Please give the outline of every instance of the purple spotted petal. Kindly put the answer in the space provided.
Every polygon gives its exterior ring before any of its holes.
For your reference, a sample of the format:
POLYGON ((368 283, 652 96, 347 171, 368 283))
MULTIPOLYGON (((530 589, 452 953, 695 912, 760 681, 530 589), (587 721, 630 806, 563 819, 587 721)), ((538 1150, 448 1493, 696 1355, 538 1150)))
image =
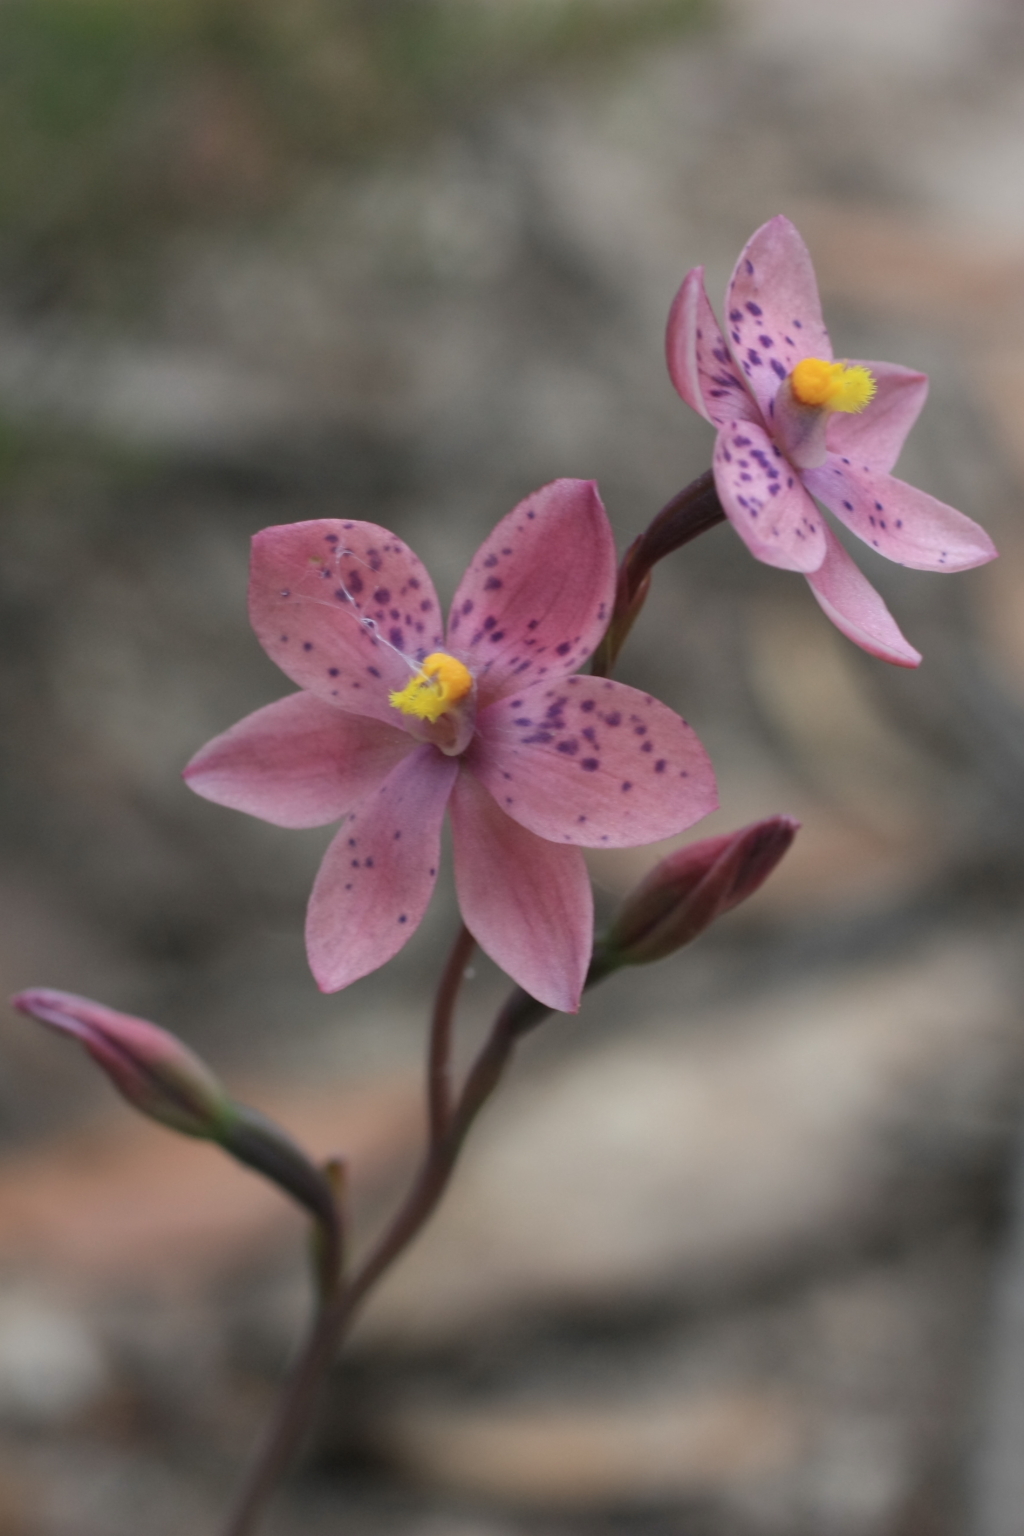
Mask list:
POLYGON ((419 659, 442 646, 440 611, 431 580, 419 559, 390 532, 371 523, 326 519, 268 528, 254 538, 249 596, 251 622, 264 649, 293 682, 349 711, 400 724, 400 719, 387 700, 389 691, 405 687, 410 675, 409 657, 419 659))
POLYGON ((540 489, 504 517, 478 551, 456 591, 448 626, 448 647, 467 662, 477 678, 478 704, 481 708, 510 688, 573 673, 592 652, 604 633, 614 600, 616 560, 613 536, 594 482, 562 479, 540 489))
POLYGON ((580 849, 541 839, 503 813, 488 792, 469 772, 461 773, 450 801, 457 894, 465 923, 483 949, 516 983, 548 1006, 566 1012, 576 1012, 590 960, 593 928, 592 888, 580 849))
POLYGON ((733 354, 765 417, 779 384, 804 357, 812 356, 831 361, 832 349, 822 315, 817 284, 809 252, 793 224, 783 216, 777 216, 757 230, 742 252, 728 287, 724 325, 733 354))
POLYGON ((414 741, 403 731, 359 715, 349 714, 307 692, 300 692, 258 710, 206 744, 187 765, 183 776, 191 788, 204 798, 282 826, 295 828, 321 826, 336 820, 378 785, 414 747, 414 741))
POLYGON ((928 392, 928 378, 924 374, 892 364, 866 360, 859 365, 870 370, 876 381, 876 395, 861 413, 833 413, 828 422, 828 447, 839 457, 845 456, 876 471, 888 472, 894 467, 906 438, 923 408, 928 392))
POLYGON ((706 297, 701 266, 687 274, 671 308, 666 335, 666 354, 669 373, 676 389, 686 403, 718 427, 731 420, 758 419, 758 414, 749 396, 706 297))
POLYGON ((848 464, 832 453, 822 468, 803 472, 804 483, 850 530, 885 557, 911 568, 936 571, 952 571, 971 568, 994 559, 997 552, 984 530, 963 514, 922 491, 884 473, 873 473, 866 465, 855 462, 848 464))
POLYGON ((769 565, 806 572, 817 568, 824 557, 825 550, 822 517, 804 489, 797 473, 768 435, 757 423, 743 421, 729 424, 720 431, 715 446, 713 466, 716 486, 724 511, 755 557, 769 565))
POLYGON ((592 846, 624 847, 656 840, 681 832, 718 806, 713 768, 696 735, 678 715, 648 695, 614 681, 576 675, 552 687, 540 685, 497 701, 478 720, 478 733, 465 761, 505 812, 529 830, 555 842, 592 846))
POLYGON ((459 767, 456 759, 445 757, 429 744, 415 749, 350 815, 330 845, 316 877, 307 912, 306 941, 310 967, 321 991, 334 992, 383 965, 400 949, 420 922, 436 882, 443 814, 459 767))
POLYGON ((922 657, 903 637, 881 598, 850 557, 834 533, 826 527, 827 554, 819 570, 806 576, 820 607, 841 632, 867 652, 893 664, 906 667, 917 667, 922 657))

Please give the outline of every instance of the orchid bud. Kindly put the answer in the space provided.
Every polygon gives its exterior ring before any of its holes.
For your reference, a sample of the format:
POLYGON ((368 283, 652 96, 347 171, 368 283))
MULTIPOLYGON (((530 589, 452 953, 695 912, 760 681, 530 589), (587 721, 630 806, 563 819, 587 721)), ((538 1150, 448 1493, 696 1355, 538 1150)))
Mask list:
POLYGON ((329 1228, 337 1225, 338 1211, 332 1183, 282 1129, 256 1110, 234 1102, 205 1063, 170 1032, 147 1021, 121 1013, 93 1001, 51 989, 32 988, 13 997, 12 1006, 80 1042, 126 1100, 140 1112, 181 1133, 216 1142, 233 1157, 276 1183, 329 1228))
POLYGON ((599 947, 602 969, 606 971, 624 965, 648 963, 664 957, 693 940, 716 920, 755 892, 773 870, 792 843, 800 823, 778 815, 721 837, 704 840, 683 848, 663 859, 626 899, 599 947))
POLYGON ((197 1055, 169 1032, 144 1020, 126 1015, 84 998, 51 989, 35 987, 13 997, 12 1006, 56 1030, 77 1039, 130 1104, 144 1114, 186 1135, 218 1140, 231 1113, 232 1105, 219 1081, 197 1055))

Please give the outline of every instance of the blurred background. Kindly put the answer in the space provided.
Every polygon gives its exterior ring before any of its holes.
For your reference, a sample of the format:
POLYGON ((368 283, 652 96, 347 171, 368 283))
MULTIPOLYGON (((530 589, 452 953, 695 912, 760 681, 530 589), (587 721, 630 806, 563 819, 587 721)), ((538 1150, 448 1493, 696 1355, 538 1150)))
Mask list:
MULTIPOLYGON (((265 524, 331 514, 389 525, 422 554, 445 599, 483 535, 522 495, 559 474, 598 478, 621 545, 710 460, 711 431, 674 396, 662 363, 663 321, 684 271, 703 262, 716 306, 742 242, 773 213, 789 214, 812 248, 837 355, 890 359, 930 372, 933 392, 899 472, 984 523, 1003 553, 993 566, 950 578, 911 573, 855 551, 926 663, 911 674, 869 659, 831 630, 802 581, 756 564, 725 526, 662 565, 619 672, 686 713, 715 758, 723 807, 698 836, 781 810, 803 820, 799 842, 768 888, 689 953, 612 982, 530 1041, 479 1131, 440 1218, 364 1315, 299 1470, 275 1504, 267 1536, 1022 1536, 1024 1204, 1014 1193, 1024 1069, 1019 1017, 1024 816, 1024 9, 1010 0, 234 0, 5 0, 0 9, 0 701, 0 991, 41 983, 93 995, 172 1027, 319 1154, 350 1155, 361 1231, 377 1223, 416 1153, 425 1006, 456 920, 448 871, 421 931, 387 970, 331 998, 317 994, 302 952, 303 907, 328 832, 282 832, 204 803, 184 790, 179 769, 210 736, 287 690, 245 621, 248 539, 265 524)), ((309 1306, 301 1221, 245 1171, 130 1115, 79 1053, 5 1009, 0 1017, 0 1534, 18 1536, 169 1536, 213 1530, 309 1306)), ((600 900, 609 911, 662 849, 595 857, 600 900)), ((467 1051, 503 994, 503 979, 480 959, 463 994, 467 1051)))

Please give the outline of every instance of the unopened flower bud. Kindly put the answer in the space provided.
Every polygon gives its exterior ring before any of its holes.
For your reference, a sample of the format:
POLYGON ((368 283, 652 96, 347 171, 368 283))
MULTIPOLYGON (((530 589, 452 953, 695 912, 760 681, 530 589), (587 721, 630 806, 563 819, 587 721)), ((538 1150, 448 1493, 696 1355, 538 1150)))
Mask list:
POLYGON ((689 845, 663 859, 626 899, 600 947, 603 970, 659 960, 692 941, 716 919, 754 893, 776 866, 793 841, 799 822, 777 815, 730 834, 689 845))
POLYGON ((79 1041, 125 1099, 140 1112, 181 1133, 215 1142, 239 1161, 266 1176, 306 1208, 324 1225, 333 1230, 338 1224, 337 1200, 331 1179, 316 1167, 291 1137, 259 1111, 233 1101, 204 1062, 170 1032, 147 1021, 121 1013, 93 1001, 51 989, 35 988, 16 995, 11 1001, 16 1009, 79 1041))
POLYGON ((222 1086, 201 1059, 171 1033, 147 1021, 121 1013, 93 1001, 52 989, 34 988, 14 996, 11 1005, 52 1028, 77 1039, 129 1103, 144 1114, 186 1135, 218 1140, 233 1108, 222 1086))

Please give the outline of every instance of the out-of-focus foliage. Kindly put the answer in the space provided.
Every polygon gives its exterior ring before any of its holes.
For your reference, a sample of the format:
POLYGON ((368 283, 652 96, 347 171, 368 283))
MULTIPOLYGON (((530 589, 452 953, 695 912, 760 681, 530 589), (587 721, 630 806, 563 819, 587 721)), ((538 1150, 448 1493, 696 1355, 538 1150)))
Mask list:
POLYGON ((90 257, 147 249, 172 222, 267 210, 318 165, 356 160, 449 123, 519 80, 576 61, 620 56, 623 49, 689 23, 707 8, 703 0, 287 0, 5 0, 0 18, 0 263, 35 302, 82 288, 90 257))

